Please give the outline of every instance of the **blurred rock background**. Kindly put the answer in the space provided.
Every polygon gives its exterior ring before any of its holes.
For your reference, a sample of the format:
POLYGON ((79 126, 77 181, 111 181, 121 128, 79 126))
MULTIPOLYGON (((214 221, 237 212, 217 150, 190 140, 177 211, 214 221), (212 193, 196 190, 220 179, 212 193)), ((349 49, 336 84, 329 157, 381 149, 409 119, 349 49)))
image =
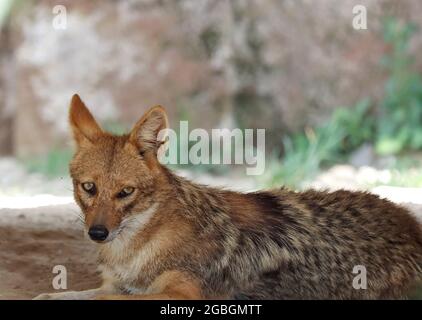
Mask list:
MULTIPOLYGON (((370 114, 376 119, 381 114, 379 106, 388 105, 386 87, 390 78, 394 78, 394 66, 389 69, 381 61, 387 54, 394 56, 395 44, 405 41, 406 53, 414 63, 408 68, 418 75, 422 69, 422 33, 416 31, 410 36, 397 37, 389 42, 385 35, 385 19, 393 16, 399 28, 411 23, 419 23, 422 12, 422 3, 418 0, 361 0, 321 0, 317 2, 308 0, 230 0, 184 0, 174 1, 152 0, 65 0, 61 1, 45 0, 1 0, 0 9, 0 155, 21 159, 31 169, 39 169, 41 160, 46 172, 55 175, 65 168, 71 154, 67 118, 68 103, 72 94, 78 92, 106 127, 116 132, 128 129, 148 107, 157 104, 165 105, 176 128, 179 120, 189 120, 189 128, 266 128, 269 176, 277 177, 265 180, 264 185, 285 183, 294 185, 318 169, 344 162, 356 167, 368 165, 383 168, 391 162, 390 157, 408 149, 417 151, 421 142, 407 149, 407 139, 401 147, 381 157, 377 145, 391 147, 391 139, 385 143, 371 138, 374 131, 385 132, 376 125, 361 123, 370 114), (325 128, 341 107, 353 112, 342 117, 355 119, 353 131, 341 132, 325 128), (368 30, 356 30, 352 27, 353 7, 358 4, 367 7, 368 30), (65 29, 54 29, 53 21, 57 14, 52 11, 57 4, 66 7, 67 24, 65 29), (285 171, 297 176, 290 184, 285 171), (341 145, 332 157, 332 144, 341 145), (358 135, 366 130, 369 134, 353 139, 358 135), (299 172, 297 166, 308 159, 299 172), (363 100, 368 106, 359 111, 363 100)), ((410 102, 413 109, 422 109, 422 98, 416 107, 410 102)), ((422 118, 418 115, 411 118, 422 123, 422 118)), ((343 121, 341 127, 351 126, 343 121)), ((389 124, 391 117, 382 121, 389 124)), ((399 101, 394 108, 405 102, 399 101)))
MULTIPOLYGON (((303 0, 224 1, 202 0, 161 1, 155 0, 85 1, 81 0, 61 1, 38 0, 34 1, 10 1, 10 12, 2 21, 0 56, 0 98, 1 130, 0 153, 24 156, 46 153, 53 147, 61 146, 67 135, 66 111, 70 96, 75 92, 79 92, 96 114, 111 125, 131 125, 147 107, 158 103, 167 107, 174 122, 182 118, 191 120, 192 127, 210 128, 223 126, 268 129, 267 135, 270 149, 278 145, 283 134, 325 121, 336 107, 354 105, 362 96, 378 99, 382 93, 385 73, 379 61, 386 48, 381 31, 381 17, 392 15, 407 20, 419 21, 422 10, 422 3, 417 0, 346 1, 323 0, 318 2, 303 0), (352 7, 357 4, 366 5, 368 12, 368 30, 353 30, 352 25, 352 7), (67 8, 67 29, 57 30, 52 27, 53 7, 59 3, 67 8)), ((419 33, 412 40, 411 50, 416 54, 422 50, 422 37, 419 33)), ((416 55, 416 68, 421 69, 422 55, 416 55)))

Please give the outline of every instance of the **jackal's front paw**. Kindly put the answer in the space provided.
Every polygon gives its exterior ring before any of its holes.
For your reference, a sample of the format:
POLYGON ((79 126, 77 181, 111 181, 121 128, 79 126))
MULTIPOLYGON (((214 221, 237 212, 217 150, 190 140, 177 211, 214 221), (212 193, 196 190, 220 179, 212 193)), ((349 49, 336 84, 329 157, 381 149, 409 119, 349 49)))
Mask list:
POLYGON ((33 298, 33 300, 53 300, 54 298, 53 299, 53 294, 52 294, 45 293, 41 294, 33 298))
POLYGON ((94 298, 94 300, 128 300, 128 297, 130 297, 130 295, 117 295, 109 294, 107 295, 99 295, 94 298))
POLYGON ((39 295, 32 299, 35 300, 76 300, 81 299, 81 298, 78 293, 79 292, 71 291, 67 291, 69 292, 51 293, 44 293, 39 295))

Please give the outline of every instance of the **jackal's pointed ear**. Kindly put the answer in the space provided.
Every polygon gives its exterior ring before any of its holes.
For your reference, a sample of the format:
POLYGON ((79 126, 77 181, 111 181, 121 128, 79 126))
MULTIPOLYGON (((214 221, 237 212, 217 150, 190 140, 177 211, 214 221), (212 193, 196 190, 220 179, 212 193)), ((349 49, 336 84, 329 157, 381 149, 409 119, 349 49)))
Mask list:
POLYGON ((130 134, 129 141, 136 146, 141 154, 151 151, 157 155, 158 150, 161 145, 165 142, 166 134, 166 130, 168 127, 168 120, 167 115, 165 109, 161 106, 155 106, 148 110, 143 116, 135 125, 130 134))
POLYGON ((80 145, 94 142, 97 138, 103 134, 103 132, 88 109, 80 98, 76 93, 72 98, 70 105, 69 119, 70 125, 72 129, 74 138, 77 144, 80 145))

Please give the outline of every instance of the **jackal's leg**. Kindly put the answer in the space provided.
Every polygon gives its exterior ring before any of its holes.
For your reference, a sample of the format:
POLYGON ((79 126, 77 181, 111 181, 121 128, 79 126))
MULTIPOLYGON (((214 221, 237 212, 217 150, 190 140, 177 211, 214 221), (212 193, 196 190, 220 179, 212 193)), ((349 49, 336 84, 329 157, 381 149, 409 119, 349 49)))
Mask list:
POLYGON ((98 296, 106 294, 110 294, 114 292, 107 289, 108 288, 101 287, 99 288, 80 291, 69 291, 54 293, 45 293, 37 296, 32 300, 90 300, 94 299, 98 296))
POLYGON ((54 293, 47 293, 41 294, 34 298, 33 300, 89 300, 94 298, 98 295, 99 295, 107 293, 101 289, 103 288, 96 288, 98 289, 93 289, 81 291, 69 291, 54 293))
POLYGON ((167 271, 155 279, 152 284, 148 287, 147 291, 150 294, 140 295, 101 295, 95 298, 97 299, 102 300, 151 300, 194 299, 202 299, 204 298, 201 293, 201 288, 199 282, 191 277, 179 271, 167 271))

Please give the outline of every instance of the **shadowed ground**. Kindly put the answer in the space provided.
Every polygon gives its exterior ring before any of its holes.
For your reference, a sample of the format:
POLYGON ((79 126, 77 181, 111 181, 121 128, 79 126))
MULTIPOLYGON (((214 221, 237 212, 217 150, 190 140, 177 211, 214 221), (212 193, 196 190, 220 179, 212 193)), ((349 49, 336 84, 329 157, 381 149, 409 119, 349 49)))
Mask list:
MULTIPOLYGON (((52 272, 54 265, 65 265, 67 272, 67 285, 69 290, 80 290, 97 287, 101 282, 96 271, 96 250, 93 244, 83 236, 82 231, 77 229, 73 225, 69 228, 63 228, 53 221, 51 225, 43 225, 36 223, 31 226, 31 218, 21 213, 16 215, 16 222, 10 220, 4 225, 0 225, 0 299, 30 299, 43 292, 53 292, 52 281, 55 276, 52 272)), ((5 213, 3 208, 0 213, 5 213)))

